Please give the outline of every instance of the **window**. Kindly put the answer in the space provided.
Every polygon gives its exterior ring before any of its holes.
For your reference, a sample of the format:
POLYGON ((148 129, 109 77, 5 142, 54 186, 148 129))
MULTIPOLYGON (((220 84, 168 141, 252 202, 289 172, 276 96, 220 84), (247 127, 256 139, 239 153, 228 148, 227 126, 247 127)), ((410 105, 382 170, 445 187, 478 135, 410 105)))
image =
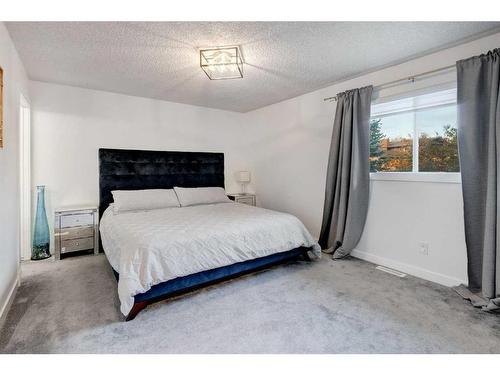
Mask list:
POLYGON ((373 105, 370 123, 370 172, 459 172, 457 137, 456 104, 456 89, 452 89, 373 105))

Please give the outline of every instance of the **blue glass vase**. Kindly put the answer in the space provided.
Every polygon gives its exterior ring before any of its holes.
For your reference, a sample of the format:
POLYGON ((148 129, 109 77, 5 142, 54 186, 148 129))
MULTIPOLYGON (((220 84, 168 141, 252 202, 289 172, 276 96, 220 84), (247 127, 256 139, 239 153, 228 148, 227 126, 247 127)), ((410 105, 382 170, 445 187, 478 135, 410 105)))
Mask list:
POLYGON ((46 212, 45 205, 45 186, 37 186, 37 205, 35 221, 35 225, 33 239, 32 249, 31 260, 39 260, 48 258, 51 256, 50 251, 50 240, 49 229, 46 212))

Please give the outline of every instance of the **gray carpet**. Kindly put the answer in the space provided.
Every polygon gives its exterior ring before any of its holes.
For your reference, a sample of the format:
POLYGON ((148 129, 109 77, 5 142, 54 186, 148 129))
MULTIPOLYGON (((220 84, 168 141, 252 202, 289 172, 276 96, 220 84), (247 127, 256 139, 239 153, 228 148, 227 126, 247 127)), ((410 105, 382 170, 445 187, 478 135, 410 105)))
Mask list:
POLYGON ((326 257, 315 263, 300 262, 282 266, 206 289, 171 301, 158 303, 147 308, 133 321, 124 323, 119 313, 115 280, 103 255, 72 258, 57 262, 29 263, 23 266, 23 280, 0 336, 0 352, 13 353, 500 353, 500 316, 475 309, 450 289, 412 277, 400 278, 375 270, 373 264, 354 259, 333 261, 326 257))

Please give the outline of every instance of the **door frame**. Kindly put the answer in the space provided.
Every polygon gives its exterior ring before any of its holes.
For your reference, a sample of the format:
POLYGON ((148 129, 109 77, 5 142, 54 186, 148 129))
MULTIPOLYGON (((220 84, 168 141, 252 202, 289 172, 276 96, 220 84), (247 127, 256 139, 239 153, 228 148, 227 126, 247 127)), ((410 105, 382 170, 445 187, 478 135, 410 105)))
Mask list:
POLYGON ((20 179, 20 234, 19 243, 20 255, 19 253, 20 260, 29 260, 31 257, 31 232, 32 226, 31 213, 32 209, 31 184, 31 105, 27 98, 21 94, 19 108, 19 145, 20 153, 19 157, 20 179))

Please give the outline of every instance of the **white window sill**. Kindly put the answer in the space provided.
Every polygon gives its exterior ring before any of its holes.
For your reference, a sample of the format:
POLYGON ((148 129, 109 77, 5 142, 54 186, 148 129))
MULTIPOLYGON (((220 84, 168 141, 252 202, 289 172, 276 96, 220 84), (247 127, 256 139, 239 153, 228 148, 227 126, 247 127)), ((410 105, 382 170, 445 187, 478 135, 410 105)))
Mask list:
POLYGON ((377 172, 375 173, 370 173, 370 179, 377 181, 387 181, 410 182, 417 182, 440 183, 446 183, 461 184, 461 174, 459 173, 428 172, 417 172, 419 173, 411 172, 377 172))

